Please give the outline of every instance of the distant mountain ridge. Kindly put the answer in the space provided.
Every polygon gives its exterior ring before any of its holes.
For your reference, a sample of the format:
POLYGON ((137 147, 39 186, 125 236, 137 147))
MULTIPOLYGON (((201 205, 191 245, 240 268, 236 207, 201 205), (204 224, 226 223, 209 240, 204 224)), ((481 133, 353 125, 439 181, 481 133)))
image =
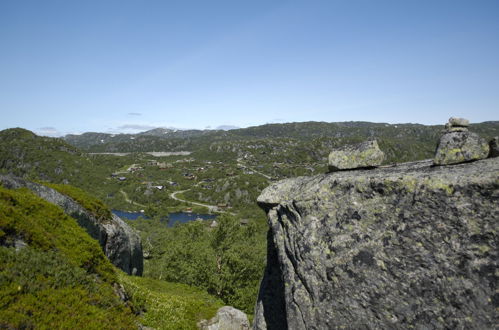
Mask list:
MULTIPOLYGON (((63 139, 70 144, 86 151, 99 152, 167 151, 192 150, 204 145, 214 142, 254 139, 291 138, 303 141, 321 138, 332 138, 336 139, 349 138, 358 138, 363 139, 372 137, 377 138, 402 139, 407 137, 428 141, 435 141, 435 137, 443 129, 443 125, 427 125, 406 123, 402 124, 397 124, 362 122, 311 122, 303 122, 276 124, 268 124, 244 128, 225 130, 177 130, 169 128, 158 128, 135 134, 84 133, 80 135, 66 135, 63 139)), ((499 135, 499 121, 489 121, 471 125, 472 130, 487 137, 499 135)))

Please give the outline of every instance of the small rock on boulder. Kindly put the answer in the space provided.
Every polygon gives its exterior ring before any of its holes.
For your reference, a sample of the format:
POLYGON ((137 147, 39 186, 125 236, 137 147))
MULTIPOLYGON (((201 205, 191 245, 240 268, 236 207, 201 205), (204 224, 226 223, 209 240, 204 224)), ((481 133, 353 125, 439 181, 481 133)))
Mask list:
POLYGON ((449 120, 449 124, 453 127, 468 127, 470 123, 469 124, 469 120, 463 118, 451 117, 449 120))
POLYGON ((355 145, 349 145, 333 150, 329 155, 329 160, 328 164, 330 172, 353 169, 375 167, 381 165, 384 159, 384 153, 380 150, 376 140, 371 140, 355 145))
POLYGON ((489 146, 485 140, 476 134, 468 131, 466 127, 469 125, 469 121, 462 118, 455 118, 451 117, 446 127, 446 131, 441 137, 435 153, 434 162, 435 165, 443 165, 456 164, 476 160, 487 158, 489 154, 489 146))
POLYGON ((489 143, 490 150, 489 155, 489 157, 498 157, 499 155, 499 137, 497 136, 496 135, 489 143))
POLYGON ((250 328, 250 324, 248 320, 247 315, 243 312, 233 307, 229 306, 225 306, 220 308, 217 312, 216 316, 209 320, 203 320, 198 323, 199 329, 204 330, 247 330, 250 328))

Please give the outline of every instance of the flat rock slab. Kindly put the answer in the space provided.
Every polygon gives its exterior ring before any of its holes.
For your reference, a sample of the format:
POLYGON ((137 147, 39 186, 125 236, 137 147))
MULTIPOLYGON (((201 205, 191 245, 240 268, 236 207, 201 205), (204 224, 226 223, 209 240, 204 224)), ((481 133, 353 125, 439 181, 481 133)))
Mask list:
POLYGON ((376 140, 372 140, 353 145, 349 145, 333 150, 329 155, 328 167, 331 172, 342 170, 347 170, 351 169, 375 167, 381 165, 384 159, 384 153, 380 150, 376 140))
POLYGON ((455 164, 487 158, 489 153, 489 146, 487 142, 477 134, 468 131, 456 132, 451 131, 444 134, 440 140, 435 154, 434 163, 436 165, 446 165, 455 164))

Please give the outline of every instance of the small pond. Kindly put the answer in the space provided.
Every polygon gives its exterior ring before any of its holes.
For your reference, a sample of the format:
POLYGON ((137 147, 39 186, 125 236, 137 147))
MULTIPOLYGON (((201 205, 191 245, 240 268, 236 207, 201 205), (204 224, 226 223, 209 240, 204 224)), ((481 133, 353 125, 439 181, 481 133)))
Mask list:
MULTIPOLYGON (((176 222, 184 223, 195 220, 199 218, 203 220, 211 220, 215 219, 218 215, 208 214, 189 213, 183 212, 177 212, 173 213, 169 213, 168 216, 169 221, 168 222, 168 227, 172 227, 176 222)), ((141 217, 147 220, 147 218, 143 213, 137 212, 131 212, 116 210, 112 210, 113 213, 121 218, 131 220, 135 220, 141 217)))

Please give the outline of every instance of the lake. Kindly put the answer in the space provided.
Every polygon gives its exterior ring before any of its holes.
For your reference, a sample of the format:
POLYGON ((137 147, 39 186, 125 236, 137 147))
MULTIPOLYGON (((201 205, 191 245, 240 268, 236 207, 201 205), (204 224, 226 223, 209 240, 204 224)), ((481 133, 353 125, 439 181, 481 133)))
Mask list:
MULTIPOLYGON (((215 219, 218 215, 208 214, 187 213, 183 212, 177 212, 173 213, 169 213, 168 216, 169 220, 168 223, 168 227, 172 227, 176 222, 184 223, 195 220, 199 218, 206 220, 211 220, 215 219)), ((143 213, 137 212, 131 212, 116 210, 112 210, 113 214, 125 219, 131 220, 135 220, 141 217, 147 220, 147 218, 143 213)))

